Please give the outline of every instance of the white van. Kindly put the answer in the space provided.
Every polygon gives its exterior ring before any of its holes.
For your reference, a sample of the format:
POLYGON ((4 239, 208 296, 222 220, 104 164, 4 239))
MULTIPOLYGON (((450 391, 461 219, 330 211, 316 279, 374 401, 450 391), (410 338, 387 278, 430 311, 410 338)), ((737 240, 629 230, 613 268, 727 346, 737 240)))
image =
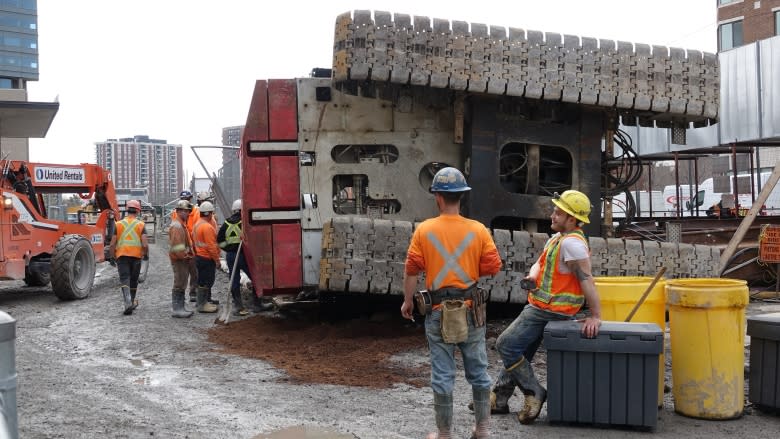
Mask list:
MULTIPOLYGON (((698 216, 705 216, 707 209, 726 199, 727 207, 733 198, 733 179, 729 177, 729 192, 714 192, 712 178, 708 178, 699 184, 697 193, 691 198, 688 185, 681 185, 679 202, 677 196, 676 186, 672 185, 664 187, 664 203, 669 216, 677 216, 677 208, 678 202, 682 203, 682 216, 694 216, 698 205, 698 216)), ((738 175, 738 187, 741 192, 736 202, 741 210, 751 209, 753 196, 750 192, 750 175, 738 175)), ((780 183, 772 191, 765 203, 761 213, 768 215, 780 215, 780 183)), ((764 187, 771 173, 766 172, 760 174, 761 183, 760 188, 764 187)), ((754 196, 757 197, 760 191, 758 183, 754 182, 754 196)))

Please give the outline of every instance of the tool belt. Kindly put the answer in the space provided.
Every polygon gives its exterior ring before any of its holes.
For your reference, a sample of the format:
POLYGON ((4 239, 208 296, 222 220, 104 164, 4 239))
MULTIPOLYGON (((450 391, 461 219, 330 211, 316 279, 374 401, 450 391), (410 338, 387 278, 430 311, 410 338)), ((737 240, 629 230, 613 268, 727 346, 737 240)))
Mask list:
POLYGON ((430 292, 424 290, 414 293, 414 300, 418 313, 427 316, 433 311, 434 307, 441 308, 443 312, 447 309, 454 305, 445 306, 443 305, 453 302, 461 302, 465 308, 471 308, 475 327, 480 327, 484 326, 486 318, 486 308, 488 297, 488 292, 482 289, 474 286, 467 289, 445 288, 430 292))

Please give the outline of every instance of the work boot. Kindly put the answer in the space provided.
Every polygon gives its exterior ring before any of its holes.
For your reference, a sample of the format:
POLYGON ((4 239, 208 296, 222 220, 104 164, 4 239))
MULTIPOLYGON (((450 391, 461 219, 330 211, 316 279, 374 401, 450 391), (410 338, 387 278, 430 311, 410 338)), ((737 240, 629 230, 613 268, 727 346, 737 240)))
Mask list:
MULTIPOLYGON (((494 386, 489 396, 490 400, 490 404, 491 414, 508 414, 509 412, 508 400, 513 396, 516 385, 510 375, 506 370, 501 370, 494 386)), ((474 410, 474 403, 472 401, 468 406, 469 410, 474 410)))
POLYGON ((489 426, 490 415, 492 408, 492 404, 495 399, 490 396, 495 394, 488 388, 486 389, 472 388, 473 401, 475 418, 475 425, 470 439, 482 439, 490 437, 489 426))
POLYGON ((189 301, 193 303, 195 303, 197 302, 196 291, 191 289, 189 292, 189 301))
POLYGON ((263 298, 256 296, 253 292, 253 305, 252 310, 254 313, 258 313, 268 311, 273 309, 274 305, 272 302, 264 300, 263 298))
POLYGON ((196 295, 197 303, 197 311, 201 313, 214 313, 218 311, 218 307, 215 305, 207 302, 208 292, 208 287, 198 287, 196 295))
POLYGON ((522 359, 506 370, 525 396, 523 409, 517 415, 518 419, 521 424, 530 424, 537 418, 546 399, 546 390, 541 385, 536 378, 530 363, 524 358, 520 358, 522 359))
POLYGON ((429 439, 450 439, 453 413, 453 399, 452 394, 444 394, 434 393, 434 406, 435 420, 438 432, 436 433, 430 433, 428 436, 429 439))
POLYGON ((233 316, 245 316, 249 314, 249 311, 244 307, 240 291, 238 290, 231 290, 231 294, 233 301, 233 316))
POLYGON ((185 295, 183 291, 172 291, 172 317, 177 318, 187 318, 192 316, 193 312, 186 309, 185 304, 185 295))
POLYGON ((130 291, 131 295, 132 309, 134 310, 138 307, 139 303, 137 299, 136 298, 137 288, 131 288, 130 291))
POLYGON ((126 286, 122 286, 121 289, 124 305, 124 310, 123 315, 131 315, 133 310, 130 287, 126 286))

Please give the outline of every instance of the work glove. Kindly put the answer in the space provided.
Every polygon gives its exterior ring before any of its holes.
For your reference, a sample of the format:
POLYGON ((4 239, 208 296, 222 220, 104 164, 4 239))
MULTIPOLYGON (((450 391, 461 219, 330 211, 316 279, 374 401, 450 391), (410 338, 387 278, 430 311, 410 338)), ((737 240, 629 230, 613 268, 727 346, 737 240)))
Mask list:
POLYGON ((116 266, 116 260, 112 257, 108 259, 109 264, 112 266, 116 266))
POLYGON ((145 261, 148 261, 149 259, 149 258, 148 254, 144 254, 142 259, 145 261))

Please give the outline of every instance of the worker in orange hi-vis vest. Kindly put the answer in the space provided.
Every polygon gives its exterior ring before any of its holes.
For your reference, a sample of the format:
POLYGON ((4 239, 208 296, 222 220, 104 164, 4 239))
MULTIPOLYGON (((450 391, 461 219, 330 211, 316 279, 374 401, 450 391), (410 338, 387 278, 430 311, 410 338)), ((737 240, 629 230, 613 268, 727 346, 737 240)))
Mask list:
POLYGON ((112 237, 109 248, 109 254, 111 258, 116 260, 116 265, 118 270, 124 305, 124 314, 129 316, 138 305, 136 297, 142 259, 148 259, 148 244, 144 222, 137 218, 141 210, 140 202, 136 200, 129 200, 126 205, 126 216, 120 221, 116 222, 115 233, 112 237))
POLYGON ((501 258, 489 231, 482 223, 460 216, 460 204, 463 194, 471 189, 460 171, 450 166, 436 172, 430 188, 440 214, 423 222, 415 230, 407 253, 404 281, 404 301, 400 311, 404 318, 413 319, 413 296, 423 294, 415 292, 420 272, 424 271, 430 306, 420 311, 425 313, 425 331, 430 351, 431 367, 431 387, 434 393, 434 409, 437 432, 428 434, 428 438, 450 439, 453 413, 453 394, 456 367, 455 347, 461 351, 466 378, 471 386, 475 412, 475 424, 472 437, 481 438, 489 437, 490 404, 489 399, 491 379, 487 371, 488 366, 485 339, 485 319, 486 293, 475 286, 480 277, 496 274, 501 268, 501 258))
POLYGON ((521 284, 529 290, 528 303, 519 315, 498 337, 495 347, 501 356, 504 367, 496 381, 491 396, 491 408, 494 413, 509 413, 508 401, 518 386, 525 396, 523 409, 516 415, 522 424, 530 424, 537 418, 546 398, 546 391, 538 381, 531 366, 531 362, 542 340, 544 330, 548 322, 573 319, 587 301, 591 315, 582 320, 582 333, 587 337, 597 337, 601 321, 601 311, 599 298, 591 271, 590 250, 581 226, 589 221, 591 203, 586 195, 576 190, 568 190, 559 195, 555 193, 551 201, 555 205, 551 217, 551 229, 556 232, 546 243, 541 254, 521 284))
POLYGON ((197 304, 197 311, 203 313, 211 313, 215 312, 219 309, 211 300, 211 290, 215 281, 216 268, 220 261, 220 249, 217 243, 217 231, 211 221, 211 217, 214 211, 214 207, 211 202, 205 201, 200 205, 200 213, 201 217, 194 227, 193 234, 193 244, 195 252, 195 261, 198 275, 198 284, 196 296, 197 304))
POLYGON ((178 215, 172 220, 170 228, 168 229, 169 251, 169 256, 173 273, 172 300, 172 317, 179 318, 186 318, 191 317, 193 313, 186 309, 184 302, 189 273, 189 268, 194 258, 193 247, 191 235, 185 226, 192 206, 186 199, 182 199, 177 202, 175 209, 178 215))
MULTIPOLYGON (((191 202, 193 195, 191 191, 187 190, 180 191, 180 200, 185 200, 190 204, 191 210, 186 219, 185 225, 190 236, 192 236, 193 227, 199 218, 199 208, 191 202)), ((190 302, 196 302, 197 276, 197 271, 194 258, 189 258, 188 275, 188 279, 187 284, 189 288, 189 296, 190 302)), ((171 213, 172 224, 177 220, 177 209, 174 209, 171 213)))

